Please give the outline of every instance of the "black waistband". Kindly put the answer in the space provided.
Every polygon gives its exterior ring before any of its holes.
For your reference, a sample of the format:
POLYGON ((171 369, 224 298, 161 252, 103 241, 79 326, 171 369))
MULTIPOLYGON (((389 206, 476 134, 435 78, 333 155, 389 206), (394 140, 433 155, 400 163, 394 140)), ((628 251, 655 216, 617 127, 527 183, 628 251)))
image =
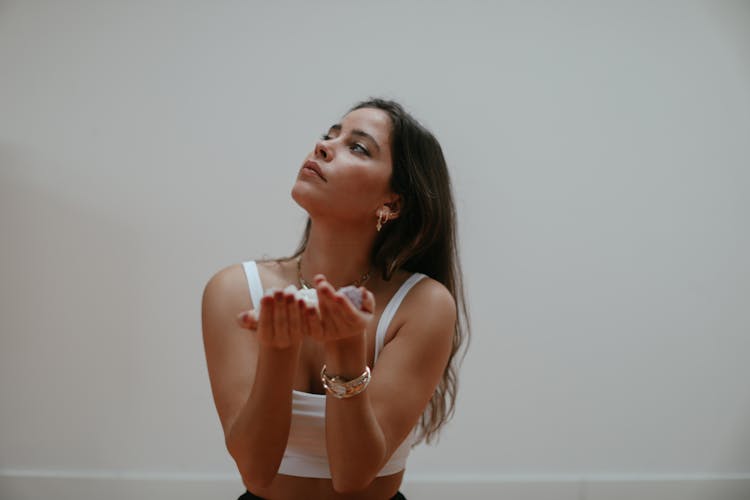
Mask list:
MULTIPOLYGON (((249 490, 244 493, 236 500, 264 500, 263 498, 253 494, 249 490)), ((399 491, 389 500, 406 500, 406 497, 399 491)))

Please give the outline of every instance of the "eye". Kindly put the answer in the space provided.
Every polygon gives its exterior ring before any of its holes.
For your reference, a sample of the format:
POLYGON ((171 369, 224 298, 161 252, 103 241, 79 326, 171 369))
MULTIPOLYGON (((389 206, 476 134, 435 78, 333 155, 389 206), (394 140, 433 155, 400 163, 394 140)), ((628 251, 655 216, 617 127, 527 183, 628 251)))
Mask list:
POLYGON ((351 147, 353 151, 354 150, 358 148, 358 151, 368 156, 369 156, 369 152, 362 144, 358 143, 354 143, 351 147))
MULTIPOLYGON (((351 150, 365 155, 370 157, 370 153, 364 145, 360 143, 353 143, 350 147, 351 150)), ((327 141, 333 138, 326 133, 325 133, 320 136, 321 140, 327 141)))

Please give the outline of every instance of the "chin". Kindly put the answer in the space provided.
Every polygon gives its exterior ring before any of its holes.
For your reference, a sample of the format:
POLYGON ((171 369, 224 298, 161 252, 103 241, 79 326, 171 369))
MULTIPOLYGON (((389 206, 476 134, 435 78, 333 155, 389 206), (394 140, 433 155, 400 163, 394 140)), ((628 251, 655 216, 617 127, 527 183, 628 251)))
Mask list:
POLYGON ((309 213, 311 208, 320 203, 320 201, 315 201, 315 195, 308 185, 298 180, 293 186, 291 190, 291 197, 298 205, 309 213))
POLYGON ((305 191, 306 191, 305 186, 301 186, 299 179, 293 186, 290 193, 293 200, 298 204, 304 208, 303 200, 307 197, 305 191))
POLYGON ((302 209, 306 211, 308 215, 319 215, 323 216, 330 213, 332 207, 330 201, 324 198, 318 190, 312 189, 303 182, 297 181, 291 190, 291 197, 302 209))

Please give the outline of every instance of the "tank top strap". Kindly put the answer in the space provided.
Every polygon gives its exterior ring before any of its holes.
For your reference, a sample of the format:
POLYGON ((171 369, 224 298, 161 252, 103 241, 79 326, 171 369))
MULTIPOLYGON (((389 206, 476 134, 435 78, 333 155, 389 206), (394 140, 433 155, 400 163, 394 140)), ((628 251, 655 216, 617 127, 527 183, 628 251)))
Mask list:
POLYGON ((254 308, 259 310, 262 298, 264 294, 256 262, 253 260, 249 261, 243 262, 243 266, 247 280, 250 294, 254 308))
POLYGON ((375 350, 374 357, 374 362, 377 361, 378 356, 384 345, 386 333, 391 322, 402 301, 413 286, 427 276, 421 273, 413 273, 399 288, 386 306, 379 320, 376 332, 375 350))

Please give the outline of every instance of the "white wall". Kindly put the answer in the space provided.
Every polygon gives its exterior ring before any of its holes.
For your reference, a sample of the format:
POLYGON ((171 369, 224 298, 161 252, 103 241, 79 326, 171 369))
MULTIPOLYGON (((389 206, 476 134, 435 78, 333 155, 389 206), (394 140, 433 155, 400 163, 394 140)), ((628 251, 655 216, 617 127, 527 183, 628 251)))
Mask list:
POLYGON ((571 481, 570 498, 596 498, 587 481, 655 478, 750 478, 750 196, 750 3, 738 1, 540 2, 188 2, 0 1, 0 497, 28 498, 36 477, 227 478, 238 493, 242 488, 223 443, 208 384, 200 330, 200 298, 205 281, 219 268, 251 258, 289 254, 298 240, 305 216, 288 195, 298 167, 318 136, 358 100, 373 95, 399 99, 441 139, 454 179, 462 254, 475 336, 464 366, 458 412, 439 445, 414 450, 406 481, 571 481))

